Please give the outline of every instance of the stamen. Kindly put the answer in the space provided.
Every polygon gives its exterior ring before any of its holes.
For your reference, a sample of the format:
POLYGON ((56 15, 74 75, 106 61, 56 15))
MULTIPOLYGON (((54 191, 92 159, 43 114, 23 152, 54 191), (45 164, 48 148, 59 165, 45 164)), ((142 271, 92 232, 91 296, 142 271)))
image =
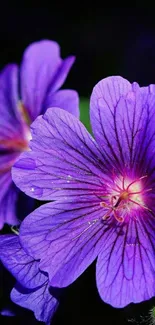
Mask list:
POLYGON ((126 190, 128 190, 130 187, 132 185, 143 179, 147 177, 147 175, 145 175, 137 179, 129 184, 126 190))
POLYGON ((114 215, 115 219, 119 222, 123 222, 124 220, 125 219, 121 216, 118 216, 116 211, 114 209, 114 215))
POLYGON ((106 201, 104 201, 100 202, 100 206, 107 210, 105 214, 102 218, 102 220, 106 220, 112 216, 119 222, 123 222, 125 217, 125 214, 129 216, 129 212, 133 209, 137 209, 138 207, 146 210, 151 211, 145 204, 143 200, 144 200, 144 193, 151 191, 153 189, 142 188, 141 180, 147 177, 147 175, 145 175, 139 178, 138 178, 133 181, 129 181, 129 179, 124 177, 121 178, 121 182, 119 177, 113 180, 115 187, 111 186, 111 192, 110 194, 109 187, 110 187, 108 184, 108 189, 109 195, 104 196, 102 197, 106 199, 106 201), (121 187, 120 185, 120 181, 122 185, 121 187))
POLYGON ((142 205, 142 204, 135 201, 131 199, 129 199, 129 201, 139 206, 140 207, 142 207, 147 210, 151 211, 149 208, 144 205, 142 205))

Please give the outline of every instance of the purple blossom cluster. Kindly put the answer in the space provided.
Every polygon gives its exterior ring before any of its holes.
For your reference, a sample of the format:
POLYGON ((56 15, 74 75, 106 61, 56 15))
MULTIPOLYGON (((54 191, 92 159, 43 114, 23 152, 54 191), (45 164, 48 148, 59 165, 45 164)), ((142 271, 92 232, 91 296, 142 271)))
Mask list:
POLYGON ((141 87, 136 83, 132 84, 123 78, 118 76, 105 78, 94 87, 90 100, 90 117, 94 138, 79 120, 78 95, 74 90, 58 90, 64 81, 74 60, 71 56, 65 60, 60 59, 58 44, 48 41, 43 41, 32 45, 25 52, 20 71, 20 100, 16 100, 15 86, 18 82, 14 74, 17 68, 11 66, 5 69, 0 78, 4 79, 3 88, 0 81, 0 109, 8 113, 3 115, 3 129, 0 123, 0 138, 2 166, 0 175, 4 182, 6 175, 9 182, 0 197, 1 223, 16 224, 15 209, 18 189, 25 193, 25 197, 49 202, 42 205, 27 216, 20 225, 17 234, 0 236, 0 258, 5 267, 10 271, 17 281, 11 293, 11 300, 21 306, 32 310, 37 319, 49 324, 58 306, 58 300, 52 293, 52 288, 63 288, 74 282, 95 259, 96 261, 96 283, 101 300, 117 308, 121 308, 131 303, 137 303, 155 297, 155 154, 155 86, 141 87), (13 90, 8 93, 8 87, 13 90), (4 133, 4 122, 6 126, 4 133))

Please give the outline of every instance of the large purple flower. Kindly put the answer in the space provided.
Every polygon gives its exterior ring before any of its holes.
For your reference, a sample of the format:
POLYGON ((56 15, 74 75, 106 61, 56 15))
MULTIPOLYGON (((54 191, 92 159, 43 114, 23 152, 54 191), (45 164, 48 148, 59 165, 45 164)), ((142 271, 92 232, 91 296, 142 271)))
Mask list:
POLYGON ((15 182, 26 194, 41 200, 54 200, 56 201, 42 206, 27 217, 21 226, 20 239, 23 246, 32 257, 40 260, 40 270, 48 272, 51 286, 64 287, 72 283, 97 257, 96 274, 97 287, 101 297, 104 301, 116 307, 123 307, 132 302, 137 303, 150 298, 155 295, 155 94, 154 85, 142 89, 135 83, 131 84, 126 80, 120 77, 110 77, 99 82, 95 87, 92 94, 90 104, 90 116, 95 139, 90 135, 80 121, 70 114, 60 109, 47 110, 44 116, 38 118, 32 125, 32 140, 30 144, 31 150, 22 154, 13 169, 13 178, 15 182))
POLYGON ((50 288, 47 275, 46 275, 39 270, 39 261, 34 259, 27 254, 22 248, 20 244, 18 235, 0 235, 0 259, 4 265, 12 274, 16 278, 17 282, 11 293, 11 300, 18 305, 25 308, 29 309, 33 311, 37 320, 42 321, 49 325, 52 317, 54 314, 58 306, 58 300, 52 296, 50 292, 50 288))
POLYGON ((20 69, 14 64, 6 66, 0 75, 0 186, 1 190, 0 197, 0 230, 4 223, 13 224, 18 224, 16 206, 18 195, 18 191, 12 181, 11 174, 11 167, 21 152, 28 149, 28 145, 30 137, 30 125, 38 115, 43 114, 49 106, 58 106, 72 113, 78 117, 79 115, 78 100, 78 96, 76 92, 72 90, 59 90, 65 80, 70 69, 74 61, 74 57, 72 56, 62 60, 60 56, 60 50, 59 45, 55 42, 46 40, 31 44, 25 51, 20 69))

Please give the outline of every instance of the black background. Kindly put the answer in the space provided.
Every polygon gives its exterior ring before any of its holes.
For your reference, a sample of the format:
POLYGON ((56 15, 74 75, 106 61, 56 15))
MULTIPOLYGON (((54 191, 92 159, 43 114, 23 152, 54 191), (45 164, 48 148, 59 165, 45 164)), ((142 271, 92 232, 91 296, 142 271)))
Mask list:
MULTIPOLYGON (((65 87, 76 89, 81 96, 89 97, 93 87, 97 81, 110 75, 121 75, 131 81, 137 81, 142 85, 146 85, 150 83, 155 83, 155 10, 152 8, 142 8, 140 3, 133 8, 107 8, 96 3, 90 4, 80 5, 75 1, 70 4, 65 2, 60 3, 52 2, 43 6, 39 6, 38 2, 34 3, 29 6, 28 2, 20 7, 13 4, 3 3, 3 7, 1 7, 0 24, 0 69, 9 62, 15 62, 20 63, 23 52, 27 45, 34 41, 42 39, 48 39, 55 40, 60 44, 61 48, 62 58, 70 54, 75 54, 77 58, 76 62, 66 82, 65 87)), ((62 291, 61 304, 53 320, 53 325, 100 324, 133 324, 126 320, 136 317, 138 325, 140 324, 139 315, 146 315, 152 304, 152 301, 137 305, 131 305, 126 308, 121 310, 113 308, 103 303, 99 297, 95 283, 95 262, 74 284, 62 291)), ((0 324, 36 324, 34 320, 28 312, 22 316, 15 318, 7 318, 1 317, 0 324)), ((5 305, 6 299, 6 292, 5 290, 8 280, 1 276, 1 286, 3 286, 3 296, 1 292, 1 304, 5 305)))

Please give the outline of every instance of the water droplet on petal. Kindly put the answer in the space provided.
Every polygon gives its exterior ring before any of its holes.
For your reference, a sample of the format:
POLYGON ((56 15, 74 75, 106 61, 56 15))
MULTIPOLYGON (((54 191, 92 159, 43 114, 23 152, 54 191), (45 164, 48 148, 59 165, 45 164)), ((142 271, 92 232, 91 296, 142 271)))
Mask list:
POLYGON ((35 186, 33 186, 32 188, 31 186, 30 192, 33 193, 38 196, 41 197, 43 193, 43 189, 35 186))

